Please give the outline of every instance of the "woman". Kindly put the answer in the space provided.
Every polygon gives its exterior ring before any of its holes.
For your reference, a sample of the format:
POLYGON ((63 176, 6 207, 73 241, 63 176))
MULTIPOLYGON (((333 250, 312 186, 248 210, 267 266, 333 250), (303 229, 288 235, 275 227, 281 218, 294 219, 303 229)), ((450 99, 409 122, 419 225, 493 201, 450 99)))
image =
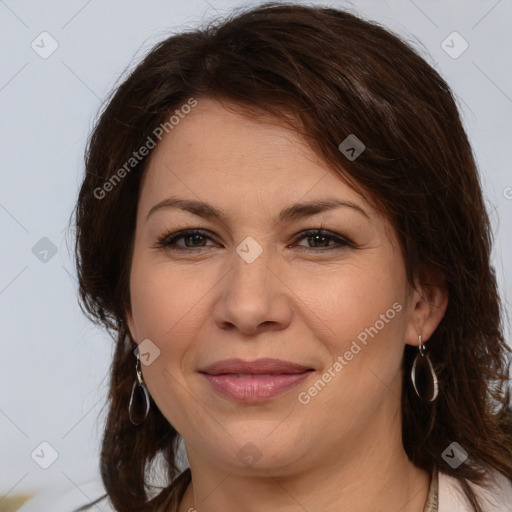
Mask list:
POLYGON ((155 47, 115 92, 90 137, 84 178, 76 210, 78 270, 82 303, 92 318, 111 329, 117 341, 111 372, 109 412, 102 445, 101 471, 108 497, 116 511, 321 510, 437 512, 509 510, 512 506, 512 416, 508 383, 509 364, 494 273, 490 263, 491 233, 475 163, 450 90, 440 76, 404 42, 377 25, 336 9, 268 3, 203 29, 172 36, 155 47), (178 468, 177 448, 183 439, 190 468, 178 468), (154 484, 157 470, 165 485, 154 484))

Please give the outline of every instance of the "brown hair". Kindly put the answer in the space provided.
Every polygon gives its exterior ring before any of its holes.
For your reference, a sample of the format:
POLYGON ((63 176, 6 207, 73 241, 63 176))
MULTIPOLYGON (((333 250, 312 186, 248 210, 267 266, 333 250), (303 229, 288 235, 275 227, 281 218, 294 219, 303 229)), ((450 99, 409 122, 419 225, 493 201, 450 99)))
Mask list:
POLYGON ((403 442, 408 457, 417 466, 431 472, 434 466, 458 479, 476 512, 482 509, 468 482, 485 484, 485 474, 491 467, 512 478, 512 413, 507 382, 510 363, 503 334, 502 311, 494 270, 490 263, 492 232, 473 155, 450 89, 436 71, 406 43, 377 24, 347 12, 330 8, 273 3, 231 14, 230 18, 212 23, 203 28, 174 35, 156 45, 123 82, 108 101, 90 137, 86 155, 86 171, 76 207, 76 257, 81 302, 87 315, 108 328, 117 341, 112 363, 108 411, 101 452, 101 474, 109 498, 117 511, 154 511, 165 505, 175 510, 191 477, 189 468, 180 473, 175 455, 180 437, 152 401, 149 416, 139 428, 131 425, 126 410, 134 375, 134 345, 127 328, 125 311, 130 308, 129 275, 140 183, 149 157, 145 157, 103 194, 105 184, 154 133, 176 108, 193 98, 214 98, 238 106, 248 115, 271 114, 299 132, 323 160, 359 190, 365 192, 392 221, 400 242, 409 283, 414 285, 427 267, 443 275, 450 296, 446 314, 427 344, 439 381, 439 396, 433 404, 420 401, 407 381, 417 348, 405 344, 402 400, 403 442), (161 455, 168 484, 157 496, 148 496, 149 466, 161 455), (470 459, 454 470, 441 454, 455 440, 469 452, 470 459), (337 147, 350 134, 355 134, 367 147, 356 160, 348 160, 337 147))

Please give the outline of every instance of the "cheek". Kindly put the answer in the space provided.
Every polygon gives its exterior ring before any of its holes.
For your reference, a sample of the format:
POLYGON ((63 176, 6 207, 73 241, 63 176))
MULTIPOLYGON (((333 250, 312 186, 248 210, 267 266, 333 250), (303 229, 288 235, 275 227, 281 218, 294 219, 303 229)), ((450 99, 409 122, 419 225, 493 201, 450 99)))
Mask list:
POLYGON ((187 337, 178 334, 194 324, 194 312, 198 310, 200 305, 200 298, 205 294, 205 282, 200 282, 187 272, 182 272, 160 263, 145 264, 134 260, 131 276, 131 299, 133 316, 140 341, 146 338, 150 339, 162 349, 167 348, 169 340, 173 340, 173 346, 180 341, 187 337))
POLYGON ((297 292, 305 300, 311 311, 323 322, 330 344, 335 348, 342 349, 360 334, 375 326, 379 334, 386 338, 388 334, 400 332, 404 323, 404 291, 403 280, 399 269, 377 267, 373 265, 351 265, 345 267, 339 272, 334 272, 320 281, 301 280, 301 290, 297 292))
MULTIPOLYGON (((370 401, 387 388, 381 383, 391 384, 400 370, 404 346, 405 318, 405 290, 401 268, 390 261, 381 260, 381 264, 359 265, 348 265, 334 277, 322 281, 322 286, 316 285, 302 281, 302 289, 298 295, 307 297, 307 304, 318 327, 319 338, 324 346, 329 360, 338 363, 338 371, 334 370, 333 386, 329 386, 333 395, 328 399, 337 400, 343 395, 343 400, 351 401, 356 397, 367 396, 370 401)), ((357 397, 353 403, 357 408, 357 397)))
POLYGON ((150 394, 162 413, 173 427, 180 431, 186 431, 194 420, 193 415, 189 416, 191 396, 182 371, 187 364, 187 354, 200 324, 198 314, 201 298, 205 292, 204 287, 197 283, 187 275, 154 263, 145 265, 134 259, 131 276, 131 290, 132 312, 139 342, 149 339, 159 348, 159 355, 151 364, 142 366, 143 377, 150 394))

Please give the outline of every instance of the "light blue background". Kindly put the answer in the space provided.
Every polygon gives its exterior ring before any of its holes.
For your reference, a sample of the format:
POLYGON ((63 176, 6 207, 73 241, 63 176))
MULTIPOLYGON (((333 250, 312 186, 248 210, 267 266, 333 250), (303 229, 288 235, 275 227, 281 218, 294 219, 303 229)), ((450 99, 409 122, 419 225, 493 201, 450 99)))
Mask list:
MULTIPOLYGON (((139 60, 152 45, 169 34, 231 11, 232 7, 254 4, 249 2, 194 0, 186 3, 173 0, 133 1, 68 0, 34 1, 0 0, 0 39, 2 43, 0 81, 1 164, 0 223, 3 242, 0 270, 1 353, 0 380, 0 494, 52 488, 58 494, 72 488, 76 503, 95 493, 86 482, 97 477, 98 453, 103 420, 101 413, 107 387, 107 375, 113 344, 106 334, 89 324, 77 306, 74 270, 70 251, 73 241, 67 225, 81 179, 85 141, 101 103, 125 69, 139 60), (51 444, 60 455, 54 464, 44 471, 29 456, 43 440, 51 444), (59 43, 57 51, 44 60, 30 47, 33 40, 45 30, 59 43), (48 237, 57 247, 58 253, 45 264, 38 260, 30 249, 43 237, 48 237)), ((335 7, 346 7, 407 37, 442 74, 457 96, 482 175, 484 189, 495 228, 494 260, 504 302, 511 296, 512 279, 506 263, 512 261, 512 190, 511 159, 512 77, 510 60, 512 8, 511 0, 447 1, 393 0, 388 1, 322 2, 335 7), (441 42, 455 30, 469 43, 469 48, 455 60, 441 48, 441 42)))

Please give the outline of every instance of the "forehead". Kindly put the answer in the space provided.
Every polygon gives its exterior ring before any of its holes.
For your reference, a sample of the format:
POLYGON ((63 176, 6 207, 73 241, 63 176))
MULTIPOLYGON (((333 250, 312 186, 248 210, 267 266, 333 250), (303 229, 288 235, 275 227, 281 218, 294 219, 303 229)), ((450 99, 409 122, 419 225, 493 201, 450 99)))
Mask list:
MULTIPOLYGON (((311 200, 335 196, 345 199, 366 203, 364 199, 344 182, 340 175, 319 158, 300 135, 269 115, 254 118, 240 113, 232 103, 226 106, 213 99, 198 99, 198 104, 164 136, 151 155, 145 177, 141 202, 159 202, 169 195, 219 202, 225 205, 249 205, 252 201, 273 210, 272 204, 279 206, 302 199, 311 200)), ((143 204, 147 209, 152 205, 143 204)))
POLYGON ((292 158, 294 162, 303 159, 319 159, 297 134, 284 126, 279 120, 263 113, 257 117, 249 117, 236 110, 236 106, 232 104, 225 105, 208 98, 198 100, 198 105, 167 133, 164 133, 162 140, 155 149, 151 158, 150 167, 165 162, 181 163, 185 162, 195 171, 196 164, 203 166, 205 171, 213 172, 217 164, 224 163, 219 170, 228 171, 240 168, 264 171, 271 164, 285 168, 287 163, 292 158))

